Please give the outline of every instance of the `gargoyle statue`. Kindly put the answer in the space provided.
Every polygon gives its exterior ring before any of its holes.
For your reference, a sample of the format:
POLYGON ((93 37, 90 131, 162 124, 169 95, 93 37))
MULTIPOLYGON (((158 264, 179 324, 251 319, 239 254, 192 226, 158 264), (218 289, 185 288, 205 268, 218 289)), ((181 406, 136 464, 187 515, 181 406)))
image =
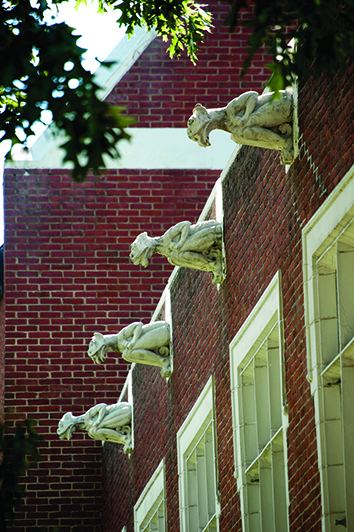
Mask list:
POLYGON ((195 269, 203 271, 208 271, 212 273, 212 283, 219 284, 224 280, 222 253, 222 224, 214 220, 209 220, 192 225, 190 222, 186 221, 181 222, 170 228, 161 237, 149 237, 146 232, 140 234, 131 245, 130 259, 136 265, 140 264, 145 267, 148 265, 148 259, 155 253, 166 256, 169 262, 173 265, 195 269))
POLYGON ((132 419, 131 404, 124 402, 110 405, 102 403, 92 407, 85 413, 79 416, 75 416, 70 412, 66 412, 59 422, 57 432, 60 439, 67 438, 69 441, 72 437, 73 433, 76 429, 86 430, 91 438, 97 440, 114 442, 124 445, 124 452, 128 454, 132 450, 131 427, 131 417, 132 419))
POLYGON ((95 363, 100 363, 105 361, 106 352, 111 351, 121 353, 125 361, 161 367, 161 376, 168 378, 171 374, 170 345, 170 328, 168 323, 164 321, 157 321, 145 325, 141 322, 134 322, 121 330, 118 334, 108 335, 103 335, 100 333, 95 333, 89 345, 88 354, 95 363))
POLYGON ((212 130, 220 129, 231 133, 231 138, 235 143, 277 150, 281 151, 281 160, 283 164, 290 164, 294 158, 292 127, 293 117, 293 97, 289 91, 280 91, 278 97, 271 92, 260 95, 254 91, 249 91, 232 100, 226 107, 218 109, 207 109, 200 104, 196 105, 188 122, 187 134, 190 139, 197 142, 202 147, 210 146, 209 135, 212 130))

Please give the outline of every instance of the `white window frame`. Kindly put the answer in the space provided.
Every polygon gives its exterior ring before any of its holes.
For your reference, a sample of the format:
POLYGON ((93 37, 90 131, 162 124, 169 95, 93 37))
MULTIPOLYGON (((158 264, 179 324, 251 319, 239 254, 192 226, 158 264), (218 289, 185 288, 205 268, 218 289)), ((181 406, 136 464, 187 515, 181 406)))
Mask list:
POLYGON ((336 440, 336 449, 330 449, 332 434, 338 439, 338 432, 346 431, 341 441, 354 442, 354 423, 352 411, 354 399, 352 389, 354 389, 354 351, 353 341, 343 348, 338 345, 338 357, 329 365, 324 364, 324 348, 321 348, 321 330, 324 318, 321 314, 320 295, 327 292, 321 292, 320 279, 321 257, 325 257, 325 253, 331 250, 354 218, 354 166, 353 166, 304 228, 302 233, 303 249, 303 263, 305 318, 307 348, 308 378, 314 398, 316 427, 318 448, 318 460, 321 480, 322 520, 322 529, 326 532, 339 530, 334 521, 342 516, 336 512, 341 506, 339 498, 343 486, 336 485, 336 477, 341 484, 343 473, 335 470, 342 467, 344 471, 346 497, 349 502, 343 510, 347 520, 347 530, 354 525, 354 508, 352 502, 354 495, 354 461, 352 451, 346 444, 340 451, 341 457, 337 456, 339 451, 336 440), (333 383, 327 382, 330 373, 336 374, 340 369, 342 380, 350 378, 350 383, 341 382, 337 395, 333 383), (345 423, 345 429, 342 428, 343 419, 347 419, 351 419, 345 423), (333 401, 337 402, 336 412, 334 412, 333 401), (343 393, 342 386, 346 387, 347 393, 343 393), (329 415, 328 401, 331 402, 329 415), (332 427, 329 426, 328 421, 332 421, 332 427), (343 373, 343 365, 347 367, 343 373))
MULTIPOLYGON (((171 303, 171 278, 173 278, 173 273, 172 273, 166 286, 156 307, 151 319, 151 323, 157 321, 162 320, 166 321, 169 325, 170 329, 170 353, 171 375, 173 372, 173 325, 171 303)), ((173 272, 177 271, 179 267, 174 268, 173 272)), ((170 376, 166 378, 169 380, 170 376)), ((136 363, 133 364, 135 367, 136 363)))
MULTIPOLYGON (((283 344, 283 312, 281 286, 281 275, 280 270, 274 277, 249 316, 230 344, 230 362, 235 471, 241 503, 242 525, 245 532, 252 532, 258 526, 263 530, 272 530, 283 532, 289 529, 288 509, 289 505, 287 464, 287 440, 286 433, 288 422, 285 388, 285 378, 283 344), (244 395, 242 373, 250 363, 256 363, 255 357, 264 346, 268 353, 273 344, 275 350, 276 372, 271 379, 278 385, 276 394, 269 392, 269 382, 272 363, 268 362, 259 369, 258 389, 264 388, 261 393, 267 398, 269 423, 269 436, 265 433, 265 443, 260 446, 260 419, 255 406, 253 426, 246 427, 242 418, 248 405, 243 406, 244 395), (262 480, 266 475, 272 487, 271 492, 261 491, 262 480), (275 406, 277 414, 277 427, 273 429, 271 420, 275 406), (258 508, 252 508, 252 500, 259 499, 258 508), (253 499, 251 492, 254 488, 258 490, 253 499), (247 428, 247 435, 249 443, 245 441, 247 428), (261 468, 262 463, 267 465, 261 468)), ((255 405, 258 401, 253 397, 255 389, 253 383, 250 399, 255 405)))
POLYGON ((165 461, 163 458, 145 487, 134 507, 134 532, 141 532, 141 526, 146 526, 162 503, 163 505, 163 522, 164 530, 167 531, 166 499, 165 482, 165 461))
MULTIPOLYGON (((134 412, 133 389, 132 378, 133 364, 129 371, 119 397, 118 402, 128 402, 131 406, 131 450, 128 455, 129 458, 131 458, 131 452, 134 448, 134 412)), ((102 445, 106 444, 102 441, 102 445)))
POLYGON ((189 509, 187 473, 187 457, 195 446, 200 438, 211 428, 213 451, 213 466, 215 489, 214 499, 216 523, 216 530, 219 531, 219 527, 220 505, 217 492, 218 488, 217 454, 215 420, 214 375, 212 375, 203 390, 188 416, 180 428, 177 433, 177 448, 178 466, 179 488, 179 500, 181 532, 192 532, 188 521, 189 509))

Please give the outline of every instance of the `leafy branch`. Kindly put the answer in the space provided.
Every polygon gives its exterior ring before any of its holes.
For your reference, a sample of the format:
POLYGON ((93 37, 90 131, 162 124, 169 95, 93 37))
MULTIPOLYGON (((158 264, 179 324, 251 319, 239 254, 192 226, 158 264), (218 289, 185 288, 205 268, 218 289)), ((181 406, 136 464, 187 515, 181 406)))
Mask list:
POLYGON ((0 424, 0 529, 5 532, 7 528, 7 521, 14 523, 14 518, 15 508, 22 504, 26 492, 20 481, 30 466, 29 456, 36 465, 40 459, 40 455, 37 446, 39 441, 43 439, 34 428, 35 424, 34 420, 27 419, 21 424, 17 424, 13 435, 5 434, 6 428, 5 424, 0 424))
POLYGON ((245 0, 226 0, 230 5, 230 12, 225 22, 232 32, 238 25, 250 27, 253 31, 249 40, 248 57, 244 63, 244 73, 249 68, 256 53, 264 46, 273 60, 267 65, 273 74, 269 83, 271 89, 277 91, 286 87, 298 78, 317 77, 325 72, 333 76, 337 75, 338 70, 347 68, 347 62, 349 58, 354 58, 354 0, 308 0, 300 2, 296 0, 256 0, 252 2, 245 0), (242 9, 248 9, 254 5, 254 16, 247 20, 241 22, 240 13, 242 9), (295 42, 295 48, 290 42, 293 38, 295 42))
MULTIPOLYGON (((195 65, 197 58, 197 54, 206 32, 210 32, 212 28, 212 14, 204 9, 205 6, 197 3, 193 0, 99 0, 99 12, 106 12, 112 9, 118 9, 121 14, 117 21, 117 25, 126 27, 127 36, 131 36, 137 26, 143 26, 148 30, 155 29, 160 37, 165 41, 169 41, 168 51, 171 57, 186 52, 195 65)), ((92 0, 77 0, 76 5, 83 4, 87 5, 87 1, 92 2, 92 0)))
MULTIPOLYGON (((70 163, 75 181, 83 181, 90 169, 97 174, 104 163, 105 157, 119 157, 118 142, 129 137, 125 129, 132 122, 120 109, 110 107, 99 99, 93 75, 81 66, 83 50, 77 46, 77 37, 72 36, 72 29, 64 24, 49 24, 44 16, 50 0, 4 0, 0 9, 0 27, 2 32, 0 42, 0 67, 2 74, 0 89, 0 138, 10 140, 13 145, 20 143, 26 146, 27 138, 34 133, 34 125, 39 121, 46 122, 44 115, 50 111, 55 127, 66 137, 62 147, 65 153, 64 161, 70 163)), ((243 65, 245 74, 257 53, 263 46, 272 58, 268 66, 273 74, 269 83, 271 89, 277 91, 286 87, 297 78, 320 75, 323 71, 335 77, 339 68, 346 69, 348 59, 354 59, 354 0, 252 0, 223 0, 230 4, 230 12, 225 22, 232 32, 238 25, 245 25, 253 29, 248 44, 248 57, 243 65), (254 14, 245 21, 239 16, 243 8, 249 11, 253 5, 254 14), (296 39, 296 47, 289 46, 289 39, 296 39)), ((125 26, 128 35, 132 35, 137 26, 144 26, 149 30, 154 29, 169 45, 168 49, 171 57, 186 52, 194 63, 206 33, 212 30, 212 18, 206 7, 191 0, 98 0, 98 12, 114 9, 121 13, 116 24, 125 26)), ((94 0, 77 0, 76 5, 85 4, 94 0)), ((55 4, 60 4, 65 0, 51 0, 55 4)))
POLYGON ((37 121, 45 123, 43 112, 49 111, 58 130, 65 133, 66 139, 62 146, 65 152, 64 161, 72 163, 72 177, 77 181, 83 181, 91 168, 96 174, 104 164, 103 156, 116 157, 120 156, 116 145, 121 139, 130 139, 125 129, 132 121, 118 110, 110 107, 97 96, 99 88, 94 81, 93 75, 82 67, 81 61, 84 50, 76 45, 78 37, 72 36, 72 29, 65 24, 46 24, 44 15, 48 6, 46 1, 42 0, 35 2, 28 0, 6 0, 0 9, 0 19, 3 29, 3 37, 0 41, 0 67, 2 74, 0 90, 0 131, 2 131, 2 140, 11 140, 12 146, 18 143, 26 144, 27 138, 35 133, 33 127, 37 121))

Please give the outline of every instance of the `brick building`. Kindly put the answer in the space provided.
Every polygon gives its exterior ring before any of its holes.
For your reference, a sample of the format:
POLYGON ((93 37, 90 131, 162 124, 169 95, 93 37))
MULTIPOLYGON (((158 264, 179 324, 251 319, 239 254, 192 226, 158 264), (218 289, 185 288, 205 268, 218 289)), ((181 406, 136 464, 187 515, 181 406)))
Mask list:
POLYGON ((211 106, 223 105, 248 88, 260 90, 261 80, 239 81, 233 53, 225 63, 214 54, 233 43, 223 28, 211 35, 196 70, 187 63, 166 59, 158 40, 138 42, 121 69, 105 80, 108 101, 119 103, 130 93, 137 117, 136 152, 126 148, 122 158, 97 179, 91 178, 83 185, 73 185, 66 169, 57 169, 56 145, 35 161, 19 161, 6 170, 5 237, 5 298, 2 303, 6 345, 5 415, 8 422, 34 416, 44 437, 41 465, 25 479, 29 495, 13 531, 29 532, 45 526, 60 525, 62 532, 165 531, 334 531, 354 528, 352 438, 354 267, 353 64, 342 77, 299 83, 296 93, 297 157, 289 167, 281 166, 278 153, 250 147, 226 148, 224 162, 221 155, 227 133, 210 137, 215 151, 205 151, 184 138, 184 125, 197 99, 211 106), (227 274, 221 286, 211 285, 209 274, 184 268, 172 270, 165 259, 153 259, 145 271, 128 262, 129 244, 141 230, 157 235, 183 219, 222 221, 227 274), (169 319, 173 332, 173 372, 170 380, 162 379, 158 368, 135 364, 127 378, 127 365, 109 353, 105 366, 94 366, 84 353, 93 331, 114 332, 135 320, 169 319), (118 444, 94 442, 78 431, 70 442, 57 439, 56 428, 61 415, 69 410, 78 415, 99 402, 114 403, 119 397, 132 401, 134 449, 128 457, 118 444), (226 164, 229 149, 234 151, 226 164))
POLYGON ((334 80, 323 77, 317 81, 311 80, 298 86, 298 156, 290 167, 281 166, 276 152, 249 147, 236 150, 207 204, 201 219, 215 217, 214 201, 221 202, 227 269, 226 280, 219 286, 213 286, 207 273, 184 268, 175 270, 168 283, 163 301, 170 297, 167 313, 173 328, 173 375, 168 381, 161 378, 157 370, 141 365, 134 365, 128 382, 133 406, 134 450, 128 458, 113 444, 104 444, 104 530, 144 530, 321 531, 352 530, 354 526, 352 501, 353 479, 352 431, 353 357, 354 176, 353 85, 354 67, 350 64, 346 75, 334 80))
POLYGON ((115 403, 119 397, 127 376, 127 364, 120 358, 111 357, 104 367, 93 365, 86 355, 87 345, 94 331, 115 332, 135 319, 149 321, 158 303, 172 268, 165 260, 155 260, 147 271, 129 263, 129 244, 142 230, 157 235, 181 220, 197 221, 219 174, 235 146, 222 135, 215 135, 212 149, 201 150, 187 139, 185 131, 186 122, 198 98, 204 104, 223 106, 234 97, 248 89, 261 90, 267 76, 266 57, 259 56, 246 77, 241 80, 240 73, 248 30, 244 29, 232 37, 221 25, 228 7, 214 4, 216 30, 207 37, 196 66, 192 66, 188 59, 170 60, 165 53, 166 44, 143 32, 137 32, 136 38, 120 43, 109 59, 119 61, 113 69, 100 68, 97 77, 102 86, 102 96, 114 105, 125 104, 129 113, 136 116, 132 143, 121 147, 122 159, 108 163, 108 168, 99 178, 89 177, 85 184, 77 185, 70 180, 68 169, 62 166, 58 140, 52 138, 49 129, 23 158, 22 154, 5 169, 5 295, 1 305, 1 340, 5 347, 0 357, 1 373, 0 393, 4 392, 5 421, 10 426, 26 417, 38 419, 37 428, 44 438, 41 448, 42 459, 37 470, 31 470, 24 481, 28 493, 25 506, 16 512, 16 525, 9 528, 13 532, 29 532, 43 527, 60 526, 61 532, 98 532, 115 529, 105 508, 110 496, 105 490, 106 449, 79 431, 71 442, 58 440, 57 432, 58 420, 67 410, 79 415, 98 402, 115 403))

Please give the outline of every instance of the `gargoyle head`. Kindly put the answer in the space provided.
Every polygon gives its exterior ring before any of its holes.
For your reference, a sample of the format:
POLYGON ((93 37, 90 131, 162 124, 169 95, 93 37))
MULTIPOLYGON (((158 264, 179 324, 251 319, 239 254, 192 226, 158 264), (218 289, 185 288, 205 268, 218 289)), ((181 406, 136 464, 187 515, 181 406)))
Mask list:
POLYGON ((88 350, 88 354, 92 360, 96 363, 101 363, 105 361, 105 357, 107 348, 105 342, 103 335, 100 333, 95 333, 91 340, 89 346, 88 350))
POLYGON ((148 260, 152 255, 153 251, 152 246, 154 241, 148 236, 147 232, 143 232, 137 237, 131 245, 130 260, 136 265, 141 265, 144 267, 148 267, 148 260))
POLYGON ((207 126, 211 120, 208 111, 205 107, 198 103, 194 108, 192 116, 189 118, 188 123, 187 134, 190 139, 198 143, 199 146, 203 147, 207 147, 211 145, 209 139, 209 134, 207 130, 207 126))
POLYGON ((75 430, 75 419, 76 419, 72 414, 72 412, 67 412, 67 413, 63 415, 63 416, 59 422, 57 432, 59 436, 60 440, 65 438, 69 440, 72 438, 72 435, 75 430))

